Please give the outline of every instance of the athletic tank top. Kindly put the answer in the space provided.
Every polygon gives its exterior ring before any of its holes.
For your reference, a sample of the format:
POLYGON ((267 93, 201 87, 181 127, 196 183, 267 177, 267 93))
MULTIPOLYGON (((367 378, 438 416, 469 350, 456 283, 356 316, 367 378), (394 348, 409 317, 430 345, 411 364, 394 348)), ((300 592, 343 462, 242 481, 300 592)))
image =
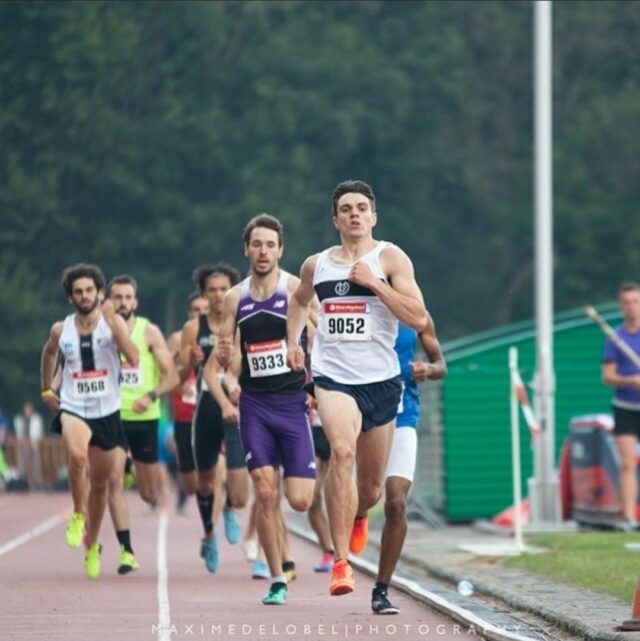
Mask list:
MULTIPOLYGON (((320 302, 317 329, 312 351, 312 376, 317 377, 327 377, 342 384, 365 384, 387 380, 398 375, 400 369, 394 347, 398 325, 397 319, 370 289, 350 282, 348 276, 353 264, 336 264, 329 258, 331 247, 318 255, 313 278, 313 285, 320 302)), ((374 275, 386 282, 379 260, 380 252, 390 244, 380 240, 376 247, 359 259, 370 267, 374 275)))
POLYGON ((203 368, 215 346, 218 338, 218 334, 212 331, 209 326, 206 313, 198 316, 198 326, 197 343, 203 351, 204 356, 202 362, 197 369, 197 392, 205 391, 210 393, 203 376, 203 368))
POLYGON ((398 356, 401 371, 400 378, 403 390, 396 420, 396 427, 417 427, 420 416, 420 402, 417 384, 411 373, 410 363, 415 360, 415 348, 417 337, 416 331, 400 323, 395 344, 395 350, 398 356))
POLYGON ((139 350, 139 363, 135 367, 130 365, 121 357, 120 393, 121 397, 121 419, 128 421, 142 421, 158 419, 160 415, 160 400, 153 401, 145 412, 137 413, 133 411, 133 406, 136 400, 151 390, 156 388, 160 379, 160 370, 158 364, 145 339, 145 331, 150 322, 146 318, 136 316, 134 326, 130 338, 139 350))
POLYGON ((105 319, 101 315, 93 332, 87 335, 80 335, 75 326, 75 313, 65 318, 58 346, 64 360, 60 391, 61 409, 85 418, 100 418, 105 417, 119 410, 120 406, 119 380, 120 370, 120 361, 119 350, 113 334, 105 319))
POLYGON ((286 364, 287 349, 286 344, 286 318, 288 307, 288 294, 287 285, 290 274, 281 270, 277 287, 273 294, 266 301, 256 301, 251 297, 250 288, 251 277, 245 279, 240 286, 240 295, 236 315, 236 321, 240 331, 242 366, 239 381, 242 390, 273 393, 301 390, 305 382, 305 371, 293 372, 286 364))

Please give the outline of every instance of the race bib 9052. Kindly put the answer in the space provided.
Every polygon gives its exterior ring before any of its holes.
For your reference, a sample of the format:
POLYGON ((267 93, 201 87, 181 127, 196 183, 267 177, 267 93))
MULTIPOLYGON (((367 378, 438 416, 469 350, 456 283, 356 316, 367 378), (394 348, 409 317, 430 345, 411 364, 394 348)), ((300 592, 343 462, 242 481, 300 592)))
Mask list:
POLYGON ((371 341, 371 308, 369 303, 359 302, 326 302, 324 306, 324 336, 326 341, 371 341))

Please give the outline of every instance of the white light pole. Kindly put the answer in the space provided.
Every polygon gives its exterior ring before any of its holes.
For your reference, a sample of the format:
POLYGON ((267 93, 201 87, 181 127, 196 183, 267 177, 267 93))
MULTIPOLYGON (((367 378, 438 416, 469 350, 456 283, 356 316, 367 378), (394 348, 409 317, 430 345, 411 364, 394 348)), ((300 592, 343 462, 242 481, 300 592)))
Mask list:
POLYGON ((534 448, 534 478, 529 479, 532 524, 557 523, 560 519, 557 477, 555 473, 555 377, 553 365, 553 237, 552 111, 552 2, 548 0, 534 0, 534 37, 535 171, 535 298, 537 339, 536 344, 536 371, 534 379, 535 395, 535 411, 543 431, 534 448))

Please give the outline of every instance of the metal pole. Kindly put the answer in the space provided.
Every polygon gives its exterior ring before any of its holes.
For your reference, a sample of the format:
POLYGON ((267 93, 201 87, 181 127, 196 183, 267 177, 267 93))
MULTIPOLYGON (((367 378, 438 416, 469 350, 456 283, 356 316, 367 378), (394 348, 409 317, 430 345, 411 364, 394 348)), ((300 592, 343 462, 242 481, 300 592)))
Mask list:
POLYGON ((543 431, 534 448, 534 479, 530 480, 530 493, 533 524, 559 521, 559 509, 557 480, 554 472, 555 454, 555 413, 554 403, 555 381, 553 366, 553 263, 552 208, 552 2, 548 0, 534 0, 535 78, 534 92, 535 110, 535 271, 537 347, 536 353, 535 396, 535 409, 543 431))
POLYGON ((512 452, 512 468, 514 511, 514 530, 516 550, 521 553, 524 549, 522 519, 522 500, 521 477, 520 442, 520 432, 518 398, 517 398, 514 374, 518 367, 518 351, 516 347, 512 346, 509 350, 510 390, 511 428, 512 452))

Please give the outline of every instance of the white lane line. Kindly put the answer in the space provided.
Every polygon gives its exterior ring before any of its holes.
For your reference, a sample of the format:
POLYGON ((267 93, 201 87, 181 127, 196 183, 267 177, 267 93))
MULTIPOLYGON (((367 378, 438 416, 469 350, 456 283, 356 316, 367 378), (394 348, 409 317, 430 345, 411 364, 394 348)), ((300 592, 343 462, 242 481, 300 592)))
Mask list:
POLYGON ((158 582, 157 586, 158 608, 158 618, 157 637, 158 641, 170 641, 171 635, 170 608, 168 590, 168 577, 166 547, 167 540, 168 518, 168 514, 166 510, 162 510, 159 515, 158 525, 157 548, 157 564, 158 582))
POLYGON ((70 513, 70 508, 65 511, 57 514, 42 522, 21 535, 0 546, 0 557, 6 554, 55 527, 66 520, 66 519, 70 513))
MULTIPOLYGON (((439 595, 424 588, 414 581, 400 577, 394 574, 392 578, 392 584, 396 587, 420 601, 427 604, 437 611, 465 624, 473 625, 475 630, 491 641, 533 641, 532 637, 519 634, 499 627, 485 620, 475 613, 454 603, 439 595)), ((349 560, 352 565, 358 569, 366 572, 372 576, 377 576, 377 565, 361 557, 350 555, 349 560)), ((287 522, 287 529, 292 533, 312 543, 317 544, 317 537, 303 526, 297 523, 287 522)))
MULTIPOLYGON (((527 636, 501 628, 485 620, 472 611, 460 606, 433 592, 422 587, 416 581, 393 575, 393 584, 412 596, 422 601, 426 601, 436 610, 454 618, 463 623, 472 625, 478 631, 495 641, 533 641, 533 637, 527 636)), ((350 556, 350 562, 354 566, 376 576, 378 569, 377 565, 361 557, 350 556)))

